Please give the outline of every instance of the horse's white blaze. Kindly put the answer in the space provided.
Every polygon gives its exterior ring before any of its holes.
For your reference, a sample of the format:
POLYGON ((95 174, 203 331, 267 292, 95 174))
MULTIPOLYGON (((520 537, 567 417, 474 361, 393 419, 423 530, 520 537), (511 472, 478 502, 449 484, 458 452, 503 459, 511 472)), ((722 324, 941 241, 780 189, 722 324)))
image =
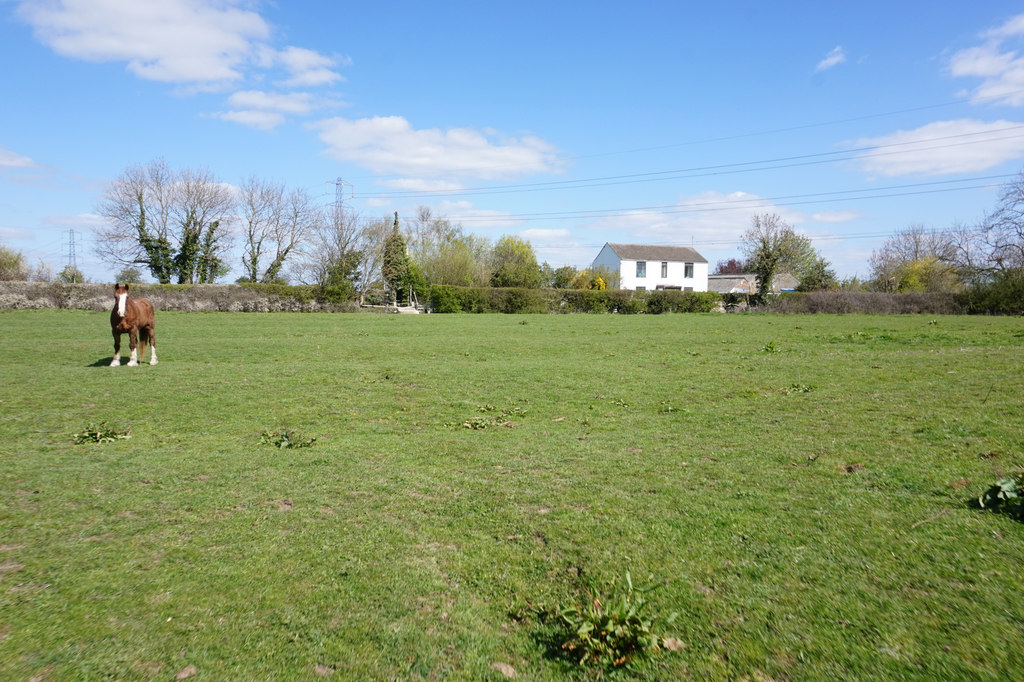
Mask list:
POLYGON ((117 296, 118 302, 118 316, 125 317, 126 300, 128 296, 127 292, 117 296))

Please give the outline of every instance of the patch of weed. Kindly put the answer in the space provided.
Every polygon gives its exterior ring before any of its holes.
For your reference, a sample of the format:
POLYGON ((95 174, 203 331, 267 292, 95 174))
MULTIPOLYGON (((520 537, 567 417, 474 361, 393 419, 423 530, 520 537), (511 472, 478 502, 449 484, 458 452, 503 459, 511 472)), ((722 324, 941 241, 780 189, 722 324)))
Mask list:
POLYGON ((79 444, 104 443, 131 438, 130 427, 122 429, 117 428, 106 421, 103 421, 98 424, 91 423, 82 430, 74 435, 74 443, 79 444))
POLYGON ((295 430, 283 429, 278 431, 263 431, 260 436, 258 442, 262 445, 268 445, 283 449, 291 449, 312 447, 315 443, 317 439, 316 437, 307 438, 302 434, 295 430))

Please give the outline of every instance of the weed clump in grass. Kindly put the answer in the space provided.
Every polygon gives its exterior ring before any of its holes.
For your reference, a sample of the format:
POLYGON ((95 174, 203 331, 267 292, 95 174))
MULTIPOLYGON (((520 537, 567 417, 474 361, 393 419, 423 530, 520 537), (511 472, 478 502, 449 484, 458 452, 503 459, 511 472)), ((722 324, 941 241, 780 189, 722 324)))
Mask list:
POLYGON ((282 449, 301 448, 312 447, 318 438, 315 437, 307 438, 295 430, 283 429, 279 431, 265 431, 260 435, 259 444, 273 446, 282 449))
POLYGON ((566 659, 581 666, 615 670, 629 668, 661 650, 679 651, 686 647, 679 639, 658 634, 657 628, 671 624, 678 615, 674 612, 662 622, 647 612, 648 603, 644 595, 654 587, 635 587, 627 570, 624 586, 616 583, 603 590, 592 587, 586 591, 583 603, 557 607, 552 611, 538 614, 542 622, 550 622, 555 626, 549 640, 549 652, 553 657, 566 659))
POLYGON ((1015 475, 998 481, 982 494, 977 500, 977 505, 981 508, 1005 514, 1018 521, 1024 522, 1024 471, 1015 475))
POLYGON ((90 423, 80 432, 74 434, 74 443, 79 444, 104 443, 119 440, 131 438, 130 428, 119 429, 111 425, 106 421, 103 421, 98 424, 90 423))

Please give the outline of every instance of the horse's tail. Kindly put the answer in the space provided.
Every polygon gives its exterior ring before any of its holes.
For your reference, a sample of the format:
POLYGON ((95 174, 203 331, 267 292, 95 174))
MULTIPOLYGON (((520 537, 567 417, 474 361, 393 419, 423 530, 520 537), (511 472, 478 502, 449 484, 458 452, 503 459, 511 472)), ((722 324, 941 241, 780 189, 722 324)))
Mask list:
POLYGON ((141 326, 138 331, 138 353, 137 358, 140 363, 145 354, 147 343, 149 343, 149 330, 141 326))

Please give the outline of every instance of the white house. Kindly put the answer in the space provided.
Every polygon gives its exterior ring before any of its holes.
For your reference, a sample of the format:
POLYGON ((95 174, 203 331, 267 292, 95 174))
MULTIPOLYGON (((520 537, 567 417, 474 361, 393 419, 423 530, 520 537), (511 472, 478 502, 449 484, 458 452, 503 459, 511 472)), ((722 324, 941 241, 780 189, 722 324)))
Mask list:
POLYGON ((621 244, 606 243, 592 263, 594 268, 604 267, 619 275, 621 289, 642 290, 653 290, 670 289, 703 292, 708 290, 708 261, 692 248, 686 247, 621 244))

